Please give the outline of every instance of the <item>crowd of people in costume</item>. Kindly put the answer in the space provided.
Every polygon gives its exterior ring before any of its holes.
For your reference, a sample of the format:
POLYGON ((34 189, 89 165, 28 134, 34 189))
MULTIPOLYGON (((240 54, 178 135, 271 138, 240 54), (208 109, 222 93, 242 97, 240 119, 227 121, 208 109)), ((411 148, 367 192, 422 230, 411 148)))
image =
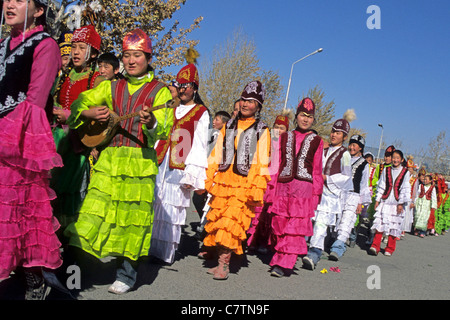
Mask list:
POLYGON ((44 299, 50 291, 46 275, 66 265, 77 264, 81 252, 97 258, 116 257, 116 280, 107 291, 122 295, 135 287, 140 259, 151 255, 166 264, 174 263, 188 209, 192 202, 198 213, 197 237, 202 241, 198 258, 217 260, 217 265, 206 271, 218 281, 229 277, 231 256, 254 252, 273 254, 270 263, 271 275, 277 277, 289 275, 300 257, 304 268, 314 270, 322 256, 329 251, 328 258, 335 261, 342 259, 345 251, 354 246, 362 225, 367 225, 368 254, 378 255, 385 237, 387 242, 384 255, 393 255, 397 242, 407 231, 420 237, 443 234, 450 229, 449 192, 443 177, 420 170, 416 176, 414 163, 393 146, 387 147, 383 164, 375 165, 373 155, 364 153, 365 139, 359 135, 350 136, 350 122, 344 117, 335 121, 326 142, 313 129, 317 107, 312 99, 304 97, 293 113, 282 112, 271 127, 261 120, 265 96, 264 84, 257 80, 248 82, 232 107, 212 115, 199 95, 200 80, 194 61, 189 59, 170 84, 156 80, 152 66, 152 46, 150 37, 138 28, 124 35, 120 55, 125 73, 120 73, 119 60, 113 53, 101 53, 101 37, 91 24, 62 35, 59 45, 46 31, 45 15, 47 0, 4 0, 2 20, 11 28, 10 36, 0 41, 0 229, 0 279, 8 278, 13 271, 26 279, 25 299, 44 299), (79 132, 93 124, 110 124, 114 114, 118 116, 136 114, 117 123, 110 137, 93 147, 87 146, 79 132))

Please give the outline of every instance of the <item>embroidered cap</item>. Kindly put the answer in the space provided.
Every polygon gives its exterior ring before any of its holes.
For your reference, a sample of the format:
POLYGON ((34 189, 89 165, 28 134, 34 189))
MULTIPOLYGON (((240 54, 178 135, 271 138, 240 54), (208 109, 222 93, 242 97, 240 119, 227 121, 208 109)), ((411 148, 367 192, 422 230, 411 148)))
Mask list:
POLYGON ((333 124, 332 129, 333 130, 339 132, 343 132, 344 134, 348 135, 350 130, 350 126, 349 122, 345 119, 339 119, 333 124))
POLYGON ((297 108, 296 115, 296 116, 301 112, 302 112, 309 115, 314 115, 315 113, 315 105, 312 99, 311 99, 307 97, 303 99, 302 99, 297 108))
POLYGON ((69 31, 62 33, 60 37, 58 42, 61 54, 61 56, 71 55, 71 43, 73 35, 73 33, 69 31))
POLYGON ((146 53, 152 53, 152 45, 151 40, 146 33, 142 30, 138 28, 128 33, 124 36, 123 42, 122 51, 131 50, 142 51, 146 53))
POLYGON ((83 42, 89 45, 99 51, 100 51, 101 43, 101 37, 96 31, 93 25, 87 25, 75 30, 72 37, 72 43, 77 42, 83 42))
POLYGON ((176 79, 176 80, 179 84, 194 83, 198 86, 199 84, 199 78, 198 71, 195 65, 193 64, 189 64, 185 66, 178 72, 176 79))
POLYGON ((176 81, 180 84, 193 83, 199 86, 199 76, 198 71, 195 65, 197 62, 197 58, 200 56, 197 50, 190 46, 184 55, 187 63, 187 65, 182 68, 178 73, 176 77, 176 81))
POLYGON ((275 120, 274 125, 276 124, 280 125, 284 125, 288 131, 289 129, 289 118, 286 116, 282 115, 278 115, 275 120))
POLYGON ((253 81, 249 83, 248 83, 244 89, 241 95, 241 99, 246 100, 255 100, 261 104, 262 105, 264 101, 265 97, 265 88, 263 84, 259 81, 253 81))

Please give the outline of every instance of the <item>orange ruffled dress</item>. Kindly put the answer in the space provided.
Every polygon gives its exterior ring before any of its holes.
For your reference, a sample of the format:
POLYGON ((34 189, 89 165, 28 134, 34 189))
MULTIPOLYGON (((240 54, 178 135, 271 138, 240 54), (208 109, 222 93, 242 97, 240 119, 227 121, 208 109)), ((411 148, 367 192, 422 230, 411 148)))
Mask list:
MULTIPOLYGON (((225 125, 208 160, 207 179, 205 183, 206 190, 212 195, 209 205, 210 209, 206 216, 207 221, 205 228, 207 235, 204 240, 204 246, 223 246, 238 254, 243 254, 242 242, 247 238, 246 233, 255 214, 255 207, 262 206, 264 195, 270 176, 268 167, 270 152, 270 134, 268 129, 266 128, 258 141, 255 154, 248 175, 244 176, 236 174, 233 170, 233 163, 223 172, 218 171, 218 166, 222 159, 222 149, 226 126, 225 125)), ((242 132, 248 128, 256 121, 252 118, 238 120, 237 133, 235 140, 235 151, 242 132)))

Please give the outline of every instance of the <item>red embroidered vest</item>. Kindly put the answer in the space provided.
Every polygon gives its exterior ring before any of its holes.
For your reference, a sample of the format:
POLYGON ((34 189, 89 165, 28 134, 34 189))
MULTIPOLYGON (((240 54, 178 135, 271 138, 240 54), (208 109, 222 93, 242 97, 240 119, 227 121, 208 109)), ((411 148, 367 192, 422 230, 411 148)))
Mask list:
POLYGON ((386 172, 386 187, 381 199, 386 200, 389 196, 389 195, 393 188, 394 193, 394 197, 398 202, 400 194, 400 189, 406 174, 408 171, 406 167, 403 167, 402 170, 396 179, 394 183, 393 181, 392 170, 392 166, 389 166, 385 168, 386 172))
POLYGON ((171 131, 170 138, 166 140, 160 140, 156 148, 158 163, 160 165, 164 159, 164 158, 170 146, 169 168, 176 169, 184 170, 185 166, 185 161, 192 147, 195 129, 199 120, 205 111, 207 113, 207 108, 199 104, 194 107, 185 115, 182 118, 174 120, 174 124, 171 131))
POLYGON ((79 94, 89 89, 93 88, 95 80, 100 74, 97 70, 92 77, 91 81, 88 88, 89 73, 88 73, 77 81, 70 80, 70 73, 67 77, 64 82, 61 86, 58 103, 62 106, 62 108, 66 110, 70 110, 71 104, 78 98, 79 94))
MULTIPOLYGON (((163 88, 165 85, 155 79, 148 83, 146 83, 131 96, 128 90, 128 84, 125 78, 124 79, 111 82, 112 104, 113 110, 118 116, 122 116, 128 114, 141 110, 144 105, 149 107, 153 106, 154 99, 159 90, 163 88)), ((119 130, 112 140, 109 146, 118 147, 116 146, 136 147, 147 148, 147 138, 143 133, 142 126, 139 121, 139 116, 120 122, 119 130)))
POLYGON ((283 133, 280 137, 280 145, 281 151, 280 166, 278 178, 278 182, 286 183, 291 181, 295 178, 299 180, 307 181, 313 183, 313 176, 312 178, 314 156, 321 142, 321 138, 313 132, 307 134, 304 138, 297 154, 295 156, 296 142, 296 136, 294 131, 290 131, 283 133))
POLYGON ((419 198, 423 198, 425 195, 427 200, 431 200, 433 188, 435 187, 431 186, 430 187, 425 193, 425 188, 423 184, 421 184, 420 187, 420 191, 419 198))

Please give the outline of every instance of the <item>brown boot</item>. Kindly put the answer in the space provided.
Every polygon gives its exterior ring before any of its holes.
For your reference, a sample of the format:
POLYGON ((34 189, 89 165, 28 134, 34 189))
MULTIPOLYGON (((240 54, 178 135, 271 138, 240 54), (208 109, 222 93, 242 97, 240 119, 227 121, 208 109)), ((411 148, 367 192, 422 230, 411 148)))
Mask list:
POLYGON ((214 271, 214 277, 212 277, 216 280, 225 280, 228 278, 229 272, 229 265, 231 257, 231 250, 226 248, 222 248, 219 252, 219 258, 218 260, 219 264, 214 271))

